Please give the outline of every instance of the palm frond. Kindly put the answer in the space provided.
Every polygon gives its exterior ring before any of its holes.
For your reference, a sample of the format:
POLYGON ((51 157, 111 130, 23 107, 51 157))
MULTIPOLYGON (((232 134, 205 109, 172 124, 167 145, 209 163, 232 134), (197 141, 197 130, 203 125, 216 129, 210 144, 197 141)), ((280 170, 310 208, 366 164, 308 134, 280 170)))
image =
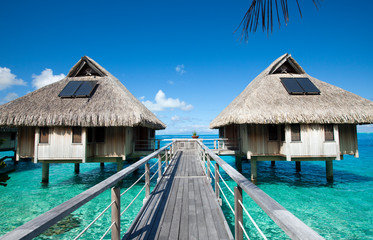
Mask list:
MULTIPOLYGON (((273 19, 276 14, 279 27, 280 29, 281 25, 281 19, 280 21, 281 15, 286 26, 289 20, 288 0, 252 0, 251 4, 248 10, 244 16, 239 26, 236 31, 242 26, 241 38, 248 39, 248 32, 256 32, 256 31, 261 21, 262 26, 262 30, 267 32, 267 34, 273 32, 273 19)), ((300 8, 299 0, 295 0, 301 17, 302 17, 301 6, 300 8)), ((321 0, 312 0, 317 9, 320 4, 321 0)))

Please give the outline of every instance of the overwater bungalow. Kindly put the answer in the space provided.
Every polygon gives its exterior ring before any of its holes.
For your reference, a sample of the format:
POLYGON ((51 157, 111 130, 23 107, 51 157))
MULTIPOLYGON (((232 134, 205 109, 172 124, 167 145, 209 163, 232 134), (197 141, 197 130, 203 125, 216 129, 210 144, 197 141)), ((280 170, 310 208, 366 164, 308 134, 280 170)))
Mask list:
POLYGON ((120 81, 89 57, 84 56, 75 64, 64 79, 34 91, 22 97, 0 106, 0 127, 17 127, 17 159, 24 158, 32 158, 35 163, 43 162, 43 181, 48 182, 49 163, 75 163, 75 170, 79 172, 79 163, 94 162, 118 162, 118 169, 122 169, 123 161, 136 150, 146 150, 150 148, 149 142, 155 135, 155 130, 164 129, 165 125, 137 99, 132 95, 120 81), (142 143, 138 149, 135 143, 143 141, 147 144, 142 143))
POLYGON ((285 54, 276 60, 252 81, 239 96, 234 99, 210 124, 210 128, 219 129, 220 137, 228 139, 228 147, 235 151, 237 155, 236 160, 239 162, 242 155, 251 161, 251 177, 254 182, 257 177, 257 161, 272 161, 273 166, 278 161, 295 161, 297 170, 300 171, 300 161, 325 161, 327 178, 333 179, 333 160, 342 160, 344 154, 359 157, 356 124, 373 124, 373 102, 335 86, 319 80, 307 74, 304 70, 289 54, 285 54))

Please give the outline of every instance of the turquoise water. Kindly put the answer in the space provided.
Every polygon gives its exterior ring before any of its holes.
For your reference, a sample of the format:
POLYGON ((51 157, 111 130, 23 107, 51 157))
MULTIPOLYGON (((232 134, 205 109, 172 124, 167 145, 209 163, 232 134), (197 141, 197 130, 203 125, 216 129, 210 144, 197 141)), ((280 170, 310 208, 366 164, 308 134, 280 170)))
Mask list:
MULTIPOLYGON (((373 239, 373 169, 373 134, 358 134, 360 158, 354 158, 346 155, 343 161, 334 161, 334 183, 328 183, 325 178, 325 162, 308 162, 302 163, 302 172, 296 173, 294 162, 277 162, 275 168, 271 167, 270 162, 258 162, 258 186, 287 209, 327 239, 373 239)), ((116 172, 116 164, 105 164, 105 168, 101 169, 98 163, 81 164, 81 171, 79 175, 74 174, 74 164, 51 164, 50 171, 50 183, 46 186, 40 185, 41 175, 41 165, 28 162, 20 162, 17 167, 17 171, 10 174, 10 179, 7 187, 0 187, 0 236, 12 230, 48 210, 71 198, 110 176, 116 172)), ((79 209, 58 224, 58 227, 53 227, 37 239, 70 239, 77 235, 88 224, 110 203, 110 191, 107 191, 79 209)), ((244 202, 250 213, 267 236, 272 239, 283 239, 287 236, 245 195, 244 202)), ((96 223, 81 239, 95 239, 103 234, 110 225, 110 209, 96 223)), ((130 208, 121 222, 123 234, 128 227, 142 205, 143 193, 136 204, 130 208)), ((132 199, 143 186, 144 182, 142 181, 122 198, 121 208, 124 209, 132 199)), ((145 171, 142 167, 138 172, 134 173, 122 183, 122 191, 133 183, 145 171)), ((253 240, 258 236, 253 226, 245 217, 245 226, 253 240)), ((233 217, 228 206, 223 199, 223 209, 232 229, 233 217)), ((243 174, 249 178, 250 163, 243 162, 243 174)), ((235 185, 227 176, 222 173, 228 184, 232 189, 235 185)), ((229 164, 234 165, 234 157, 223 157, 229 164)), ((233 197, 226 191, 229 202, 233 203, 233 197)), ((213 138, 218 136, 203 136, 203 138, 213 138)), ((165 137, 184 137, 175 135, 165 137)), ((153 180, 152 186, 156 185, 153 180)))

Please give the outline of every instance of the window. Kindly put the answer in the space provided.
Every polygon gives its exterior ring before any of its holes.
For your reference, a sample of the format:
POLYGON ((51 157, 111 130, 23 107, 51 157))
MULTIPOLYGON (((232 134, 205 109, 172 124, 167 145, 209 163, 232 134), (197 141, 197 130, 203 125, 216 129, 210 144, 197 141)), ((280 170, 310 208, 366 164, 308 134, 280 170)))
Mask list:
POLYGON ((334 141, 334 132, 333 125, 331 124, 328 124, 324 125, 324 131, 325 141, 334 141))
POLYGON ((81 143, 82 141, 81 132, 82 134, 82 128, 80 127, 73 127, 72 130, 72 143, 81 143))
POLYGON ((97 139, 95 139, 97 143, 101 143, 105 142, 105 128, 103 127, 97 127, 95 133, 95 138, 97 139))
POLYGON ((39 143, 49 143, 49 128, 47 127, 41 127, 40 130, 40 134, 39 143))
POLYGON ((91 127, 87 129, 87 141, 88 143, 92 143, 93 141, 93 127, 92 129, 91 127))
POLYGON ((10 140, 13 141, 16 139, 16 132, 11 132, 10 140))
POLYGON ((281 141, 285 141, 285 125, 283 124, 281 125, 280 126, 281 140, 281 141))
POLYGON ((291 141, 301 141, 301 137, 300 124, 292 124, 291 127, 291 141))
POLYGON ((268 132, 269 140, 272 141, 276 141, 278 140, 278 136, 277 125, 268 125, 268 132))

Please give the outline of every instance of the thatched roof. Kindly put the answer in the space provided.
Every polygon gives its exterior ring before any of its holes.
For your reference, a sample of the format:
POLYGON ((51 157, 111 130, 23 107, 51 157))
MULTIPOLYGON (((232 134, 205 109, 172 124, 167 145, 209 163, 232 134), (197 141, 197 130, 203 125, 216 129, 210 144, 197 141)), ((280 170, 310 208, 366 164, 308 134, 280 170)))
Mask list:
POLYGON ((93 60, 88 57, 84 56, 74 66, 70 71, 66 78, 32 92, 15 100, 0 106, 0 126, 82 126, 86 127, 109 126, 142 126, 154 129, 164 129, 166 126, 150 111, 138 100, 131 94, 121 82, 93 60), (93 80, 98 81, 97 88, 91 97, 87 98, 62 98, 58 96, 62 89, 66 86, 69 81, 75 81, 77 80, 82 81, 93 80), (81 70, 85 70, 88 66, 95 73, 91 76, 82 76, 81 70))
POLYGON ((241 94, 232 101, 210 124, 210 128, 217 128, 231 124, 272 124, 295 123, 339 123, 366 124, 373 123, 373 102, 335 86, 319 80, 308 75, 289 54, 285 54, 275 61, 249 84, 241 94), (312 83, 321 91, 320 95, 290 95, 281 83, 281 77, 294 77, 309 78, 312 83), (278 73, 284 65, 291 66, 294 73, 278 73))

